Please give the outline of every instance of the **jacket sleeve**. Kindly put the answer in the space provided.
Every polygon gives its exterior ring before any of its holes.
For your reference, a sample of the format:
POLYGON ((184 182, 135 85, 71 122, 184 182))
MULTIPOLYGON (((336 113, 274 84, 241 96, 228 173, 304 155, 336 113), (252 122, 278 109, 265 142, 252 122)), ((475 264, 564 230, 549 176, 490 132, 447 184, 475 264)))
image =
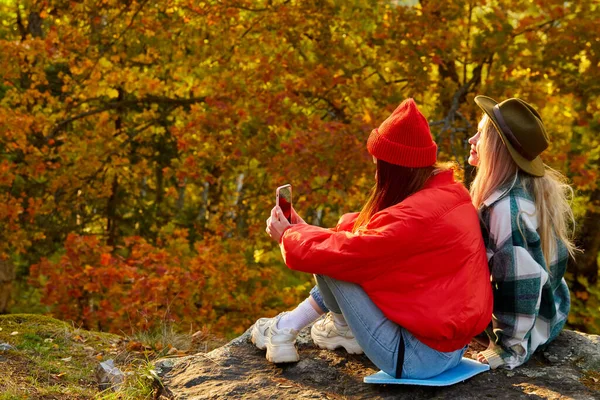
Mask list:
POLYGON ((512 369, 524 363, 530 357, 528 345, 531 332, 534 328, 539 311, 543 286, 548 278, 548 274, 526 249, 521 232, 525 232, 530 224, 526 213, 510 211, 510 198, 494 206, 490 218, 490 236, 494 243, 495 251, 489 260, 494 298, 494 310, 492 318, 491 347, 482 353, 492 368, 504 367, 512 369))
POLYGON ((409 251, 411 238, 418 225, 413 218, 405 218, 397 213, 392 217, 387 212, 381 212, 373 217, 364 230, 355 233, 345 230, 334 231, 310 225, 297 225, 285 231, 281 244, 282 253, 287 266, 291 269, 310 273, 327 275, 333 278, 351 282, 358 283, 368 280, 384 271, 389 259, 409 251))
POLYGON ((354 213, 350 213, 342 215, 339 220, 336 226, 333 230, 337 232, 346 231, 351 231, 357 218, 359 214, 360 213, 356 212, 354 213))

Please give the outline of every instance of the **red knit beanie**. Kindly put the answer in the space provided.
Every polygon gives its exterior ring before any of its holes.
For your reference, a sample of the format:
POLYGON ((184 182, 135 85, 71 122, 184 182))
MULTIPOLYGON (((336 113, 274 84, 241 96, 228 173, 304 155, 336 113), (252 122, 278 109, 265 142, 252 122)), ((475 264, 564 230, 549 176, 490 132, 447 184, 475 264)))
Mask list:
POLYGON ((436 162, 437 154, 437 146, 432 138, 427 120, 418 109, 413 99, 409 98, 401 103, 391 115, 381 124, 379 128, 372 131, 368 139, 367 148, 370 154, 377 158, 392 164, 408 167, 419 168, 431 166, 436 162))

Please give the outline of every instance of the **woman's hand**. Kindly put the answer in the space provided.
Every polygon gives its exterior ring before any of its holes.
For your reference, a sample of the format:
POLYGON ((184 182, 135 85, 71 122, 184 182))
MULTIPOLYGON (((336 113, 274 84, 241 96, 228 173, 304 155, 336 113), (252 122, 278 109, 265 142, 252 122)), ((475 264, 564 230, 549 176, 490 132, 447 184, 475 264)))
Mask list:
POLYGON ((286 229, 292 226, 284 216, 282 211, 280 207, 276 206, 271 210, 271 216, 267 219, 266 224, 267 224, 266 231, 272 239, 276 240, 279 244, 281 242, 281 238, 286 229))
POLYGON ((488 362, 484 355, 481 352, 477 354, 477 361, 484 364, 488 364, 488 362))
MULTIPOLYGON (((479 352, 477 355, 477 360, 481 363, 485 364, 489 364, 488 360, 486 358, 483 354, 483 352, 479 352)), ((487 350, 491 350, 495 348, 495 344, 492 342, 490 342, 488 346, 487 350)))
POLYGON ((295 224, 307 224, 296 212, 294 208, 292 207, 291 211, 292 221, 295 224))

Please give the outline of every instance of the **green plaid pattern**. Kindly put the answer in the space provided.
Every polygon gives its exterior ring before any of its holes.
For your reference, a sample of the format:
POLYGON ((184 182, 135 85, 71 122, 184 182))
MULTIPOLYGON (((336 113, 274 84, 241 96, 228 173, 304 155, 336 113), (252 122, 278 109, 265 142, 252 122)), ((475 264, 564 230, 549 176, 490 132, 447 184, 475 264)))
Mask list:
POLYGON ((502 188, 491 195, 480 209, 481 226, 488 255, 488 261, 491 273, 494 298, 494 308, 492 322, 486 331, 494 346, 483 353, 492 368, 503 367, 512 369, 526 362, 536 349, 547 344, 557 336, 565 324, 570 306, 569 290, 563 277, 566 269, 568 254, 566 247, 561 241, 557 239, 557 251, 548 264, 543 255, 540 238, 537 232, 538 225, 531 191, 523 187, 518 177, 513 184, 502 188))

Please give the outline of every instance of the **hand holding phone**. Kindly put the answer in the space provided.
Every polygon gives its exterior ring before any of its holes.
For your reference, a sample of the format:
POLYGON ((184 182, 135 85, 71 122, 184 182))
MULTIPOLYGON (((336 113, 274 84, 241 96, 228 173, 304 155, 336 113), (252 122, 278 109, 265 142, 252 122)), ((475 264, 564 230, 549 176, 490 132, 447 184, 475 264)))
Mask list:
POLYGON ((292 213, 291 217, 292 217, 293 224, 307 224, 307 222, 301 217, 297 214, 296 210, 295 210, 292 205, 292 213))
POLYGON ((266 230, 267 234, 272 238, 280 242, 283 234, 292 224, 307 224, 294 210, 292 204, 292 186, 288 184, 278 187, 276 190, 276 206, 271 211, 271 216, 268 218, 266 230), (286 220, 281 219, 282 215, 286 220))
POLYGON ((285 185, 281 186, 276 189, 276 205, 280 207, 282 211, 284 216, 288 221, 290 223, 292 223, 292 187, 289 183, 285 185))

